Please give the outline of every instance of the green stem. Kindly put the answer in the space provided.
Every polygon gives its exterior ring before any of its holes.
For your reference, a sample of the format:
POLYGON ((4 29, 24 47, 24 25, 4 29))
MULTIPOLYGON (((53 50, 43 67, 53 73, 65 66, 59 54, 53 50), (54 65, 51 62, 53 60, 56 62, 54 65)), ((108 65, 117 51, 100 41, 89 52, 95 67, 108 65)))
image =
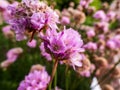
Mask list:
MULTIPOLYGON (((69 70, 67 70, 67 72, 66 72, 66 86, 65 87, 66 87, 66 90, 69 90, 69 81, 70 79, 69 78, 70 77, 70 71, 69 70)), ((67 68, 68 69, 68 68, 67 68)))
POLYGON ((54 89, 57 85, 57 69, 55 74, 54 81, 54 89))
POLYGON ((50 82, 48 89, 49 90, 51 90, 51 84, 50 82))
POLYGON ((56 72, 58 64, 58 60, 56 59, 54 64, 52 72, 50 81, 48 85, 49 85, 49 90, 51 90, 51 88, 52 82, 56 72))

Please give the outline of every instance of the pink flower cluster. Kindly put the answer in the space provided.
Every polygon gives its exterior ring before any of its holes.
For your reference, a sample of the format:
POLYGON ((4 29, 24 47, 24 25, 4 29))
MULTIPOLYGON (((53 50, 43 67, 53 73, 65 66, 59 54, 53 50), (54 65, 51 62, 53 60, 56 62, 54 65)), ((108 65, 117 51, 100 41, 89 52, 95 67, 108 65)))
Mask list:
POLYGON ((93 2, 93 0, 80 0, 80 5, 85 8, 88 8, 89 4, 93 2))
POLYGON ((54 11, 44 3, 39 1, 40 0, 21 0, 23 1, 19 4, 13 4, 8 7, 12 17, 8 22, 12 27, 13 31, 14 30, 16 34, 16 39, 19 41, 27 38, 25 36, 26 31, 27 32, 32 32, 34 34, 35 32, 39 32, 43 29, 57 29, 57 27, 56 23, 58 23, 58 18, 59 18, 55 11, 54 11))
POLYGON ((46 71, 45 68, 40 69, 42 70, 35 70, 32 72, 30 72, 26 77, 25 75, 25 79, 22 81, 21 82, 17 90, 46 90, 46 88, 50 80, 50 77, 46 71))
POLYGON ((7 59, 1 63, 1 67, 4 68, 6 68, 10 65, 15 62, 18 57, 23 51, 23 49, 19 47, 15 48, 13 48, 8 51, 6 55, 7 57, 7 59))
POLYGON ((45 35, 41 35, 41 37, 43 40, 43 42, 40 47, 41 51, 43 56, 47 56, 45 57, 50 60, 53 55, 53 58, 57 59, 61 61, 64 61, 65 59, 65 63, 66 62, 74 67, 75 66, 81 67, 82 65, 81 60, 83 60, 83 56, 84 48, 82 48, 83 44, 83 40, 81 38, 80 34, 76 31, 71 28, 69 29, 65 29, 64 27, 64 30, 59 32, 53 31, 47 31, 45 35))

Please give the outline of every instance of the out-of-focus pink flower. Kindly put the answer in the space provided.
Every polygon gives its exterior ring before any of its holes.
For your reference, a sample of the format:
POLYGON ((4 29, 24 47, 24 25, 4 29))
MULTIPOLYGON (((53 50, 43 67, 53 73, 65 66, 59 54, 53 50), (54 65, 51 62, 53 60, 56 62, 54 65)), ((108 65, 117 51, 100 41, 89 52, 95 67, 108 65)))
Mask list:
POLYGON ((2 30, 3 33, 6 38, 13 38, 14 36, 14 34, 11 30, 11 26, 8 25, 8 26, 3 27, 2 30))
POLYGON ((48 84, 50 80, 50 77, 45 69, 41 69, 43 70, 35 70, 32 72, 31 72, 26 76, 24 77, 26 78, 22 81, 21 82, 17 90, 46 90, 48 84))
POLYGON ((7 22, 7 19, 8 21, 11 17, 10 13, 7 8, 10 4, 9 3, 7 0, 0 0, 0 10, 1 16, 3 20, 3 21, 7 22))
POLYGON ((0 12, 2 9, 2 11, 6 10, 8 5, 9 5, 9 2, 6 0, 0 0, 0 12))
POLYGON ((85 70, 85 71, 80 72, 80 75, 86 77, 90 77, 91 74, 89 70, 85 70))
POLYGON ((107 21, 113 20, 115 18, 116 14, 114 11, 111 11, 107 13, 107 21))
POLYGON ((66 16, 63 16, 61 20, 61 24, 66 25, 70 23, 70 18, 66 16))
POLYGON ((84 45, 84 48, 88 50, 95 51, 97 50, 97 44, 93 42, 88 42, 88 43, 84 45))
POLYGON ((19 47, 15 48, 13 48, 8 51, 6 55, 7 57, 7 59, 1 63, 1 67, 3 68, 7 68, 10 64, 14 63, 18 57, 23 51, 23 49, 19 47))
POLYGON ((28 40, 27 45, 31 48, 35 48, 37 43, 37 42, 34 38, 31 42, 29 41, 28 40))
POLYGON ((93 0, 80 0, 80 5, 85 8, 88 8, 89 4, 93 2, 93 0))
POLYGON ((101 30, 105 33, 108 32, 109 28, 109 23, 107 22, 101 21, 103 22, 99 22, 95 24, 96 30, 101 30))
POLYGON ((100 40, 104 40, 105 39, 105 35, 103 34, 99 34, 98 37, 100 40))
POLYGON ((111 48, 109 49, 113 49, 117 48, 115 49, 120 48, 120 34, 118 34, 112 37, 112 38, 108 40, 106 46, 107 44, 107 47, 111 48))
POLYGON ((107 19, 105 12, 102 10, 97 11, 93 16, 95 19, 98 19, 102 21, 106 21, 106 17, 107 19))
POLYGON ((23 49, 19 47, 15 47, 17 48, 13 48, 8 51, 6 55, 8 57, 6 58, 12 61, 15 61, 19 55, 20 54, 23 52, 23 49))
POLYGON ((115 49, 116 47, 116 43, 112 40, 108 40, 106 44, 107 47, 111 49, 115 49))
POLYGON ((89 39, 90 38, 91 38, 95 36, 95 31, 93 30, 88 30, 86 33, 89 39))

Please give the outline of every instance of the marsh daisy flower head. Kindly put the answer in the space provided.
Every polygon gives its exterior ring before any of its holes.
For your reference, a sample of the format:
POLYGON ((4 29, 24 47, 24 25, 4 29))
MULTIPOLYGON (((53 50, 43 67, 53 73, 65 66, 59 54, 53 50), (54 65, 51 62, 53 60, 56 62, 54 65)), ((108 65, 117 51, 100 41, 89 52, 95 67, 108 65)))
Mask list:
POLYGON ((25 79, 22 81, 21 82, 17 90, 45 90, 47 86, 48 82, 49 84, 50 78, 50 77, 44 68, 40 70, 35 70, 32 72, 30 72, 26 77, 25 75, 25 79))
POLYGON ((16 34, 16 39, 19 41, 25 39, 25 32, 32 32, 32 36, 35 32, 39 32, 43 29, 57 29, 57 25, 59 16, 57 15, 55 11, 54 11, 44 3, 39 1, 40 0, 22 0, 22 2, 17 5, 11 5, 7 8, 10 10, 12 18, 7 22, 12 26, 12 27, 16 34))
POLYGON ((82 57, 84 50, 84 48, 82 48, 83 44, 83 40, 81 38, 80 34, 76 31, 71 28, 69 29, 64 28, 64 30, 60 32, 57 32, 59 33, 53 31, 48 33, 48 32, 47 30, 47 35, 44 35, 43 38, 43 42, 42 44, 44 45, 44 49, 45 51, 43 52, 47 52, 49 55, 53 56, 53 58, 60 60, 58 61, 62 61, 66 60, 67 62, 68 63, 73 66, 79 66, 83 65, 81 64, 81 60, 84 58, 82 57), (75 56, 77 57, 72 57, 75 56))

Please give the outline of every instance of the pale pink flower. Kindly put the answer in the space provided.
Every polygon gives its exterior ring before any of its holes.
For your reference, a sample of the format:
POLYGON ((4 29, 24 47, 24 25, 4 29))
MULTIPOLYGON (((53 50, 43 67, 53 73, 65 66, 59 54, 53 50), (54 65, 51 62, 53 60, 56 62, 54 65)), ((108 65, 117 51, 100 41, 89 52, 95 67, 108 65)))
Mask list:
POLYGON ((65 25, 70 24, 70 18, 66 16, 63 16, 61 20, 61 24, 65 25))
POLYGON ((40 69, 42 70, 35 70, 32 72, 30 72, 26 77, 25 75, 25 79, 22 81, 21 82, 17 90, 46 90, 48 84, 50 80, 50 77, 45 69, 40 69))
POLYGON ((102 10, 100 10, 96 12, 93 17, 96 19, 98 19, 102 21, 105 21, 107 17, 106 16, 105 12, 102 10))
POLYGON ((30 48, 35 48, 37 43, 37 42, 34 38, 32 41, 28 41, 27 44, 30 48))
POLYGON ((92 30, 88 30, 86 33, 89 39, 90 38, 91 38, 95 36, 95 31, 91 29, 92 30))
POLYGON ((15 62, 18 57, 23 51, 23 49, 19 47, 15 48, 13 48, 8 51, 6 55, 7 57, 7 59, 1 63, 1 67, 4 68, 6 68, 10 65, 15 62))

